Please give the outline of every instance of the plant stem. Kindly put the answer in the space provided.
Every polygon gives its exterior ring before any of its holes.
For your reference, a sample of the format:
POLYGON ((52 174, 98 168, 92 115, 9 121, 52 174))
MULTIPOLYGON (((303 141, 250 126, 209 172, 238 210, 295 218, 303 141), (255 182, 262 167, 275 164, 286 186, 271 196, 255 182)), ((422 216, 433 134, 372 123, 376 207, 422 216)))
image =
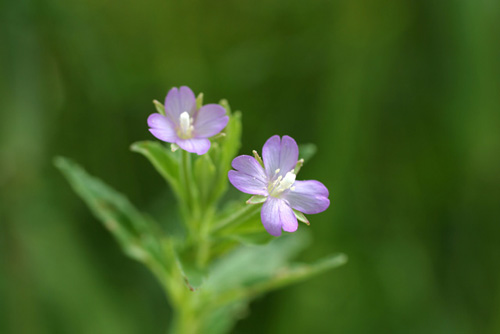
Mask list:
POLYGON ((181 165, 180 169, 182 181, 184 186, 186 195, 184 200, 188 211, 186 219, 187 219, 186 223, 188 226, 193 235, 196 228, 196 222, 199 218, 199 205, 197 195, 197 190, 193 181, 191 158, 190 153, 182 149, 181 165))

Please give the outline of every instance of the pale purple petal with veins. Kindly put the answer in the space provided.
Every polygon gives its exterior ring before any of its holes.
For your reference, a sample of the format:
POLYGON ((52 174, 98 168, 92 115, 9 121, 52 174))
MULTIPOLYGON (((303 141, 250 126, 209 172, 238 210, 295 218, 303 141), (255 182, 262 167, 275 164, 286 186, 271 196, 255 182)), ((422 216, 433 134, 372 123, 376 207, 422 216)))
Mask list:
POLYGON ((279 167, 283 174, 283 175, 290 171, 294 169, 297 163, 298 159, 299 152, 297 143, 294 139, 286 135, 282 137, 281 144, 280 159, 280 163, 279 167))
POLYGON ((198 111, 194 120, 194 124, 195 134, 196 137, 202 137, 206 138, 211 137, 219 133, 228 124, 229 118, 226 114, 225 109, 221 106, 217 104, 208 104, 201 107, 198 111))
POLYGON ((210 140, 209 140, 205 138, 192 138, 190 139, 179 139, 175 142, 180 148, 186 151, 193 153, 197 153, 198 155, 202 155, 206 153, 209 149, 210 147, 210 140))
POLYGON ((265 168, 267 174, 270 180, 274 176, 275 170, 279 168, 279 159, 281 147, 281 141, 279 135, 274 135, 266 141, 263 147, 262 151, 262 155, 265 168))
POLYGON ((249 194, 256 195, 261 195, 266 196, 268 195, 267 188, 267 183, 254 175, 245 174, 245 173, 233 170, 228 171, 228 177, 232 185, 236 188, 242 192, 249 194))
POLYGON ((175 142, 178 138, 177 134, 175 130, 175 125, 166 117, 158 113, 154 113, 149 116, 147 121, 150 128, 150 132, 156 137, 161 140, 168 142, 175 142))
POLYGON ((265 228, 267 232, 274 236, 280 236, 282 232, 281 231, 282 229, 288 232, 295 232, 298 227, 298 223, 294 213, 290 207, 286 203, 286 202, 280 199, 272 197, 269 197, 263 205, 261 212, 261 219, 265 228))
POLYGON ((280 141, 280 136, 276 135, 268 139, 264 145, 262 150, 263 160, 268 178, 272 179, 275 175, 276 170, 279 169, 279 175, 283 176, 288 172, 294 169, 298 159, 298 147, 294 139, 288 136, 284 136, 280 141))
POLYGON ((246 155, 242 155, 235 158, 232 162, 232 167, 241 173, 246 174, 258 180, 263 183, 267 183, 266 175, 263 168, 257 161, 254 157, 246 155))
POLYGON ((324 211, 330 206, 330 201, 328 198, 329 194, 328 190, 321 182, 314 180, 308 180, 306 181, 295 181, 292 191, 291 189, 283 195, 283 199, 289 202, 290 206, 294 209, 307 214, 316 214, 324 211))
POLYGON ((165 101, 165 112, 167 116, 177 125, 179 125, 179 118, 181 113, 185 111, 189 113, 192 117, 196 110, 196 99, 194 94, 190 88, 186 86, 179 87, 179 89, 175 87, 170 90, 167 95, 165 101))
POLYGON ((229 171, 228 176, 231 183, 239 190, 245 193, 256 195, 268 196, 267 185, 267 179, 263 167, 254 159, 256 158, 246 155, 235 157, 232 162, 232 166, 235 170, 229 171))

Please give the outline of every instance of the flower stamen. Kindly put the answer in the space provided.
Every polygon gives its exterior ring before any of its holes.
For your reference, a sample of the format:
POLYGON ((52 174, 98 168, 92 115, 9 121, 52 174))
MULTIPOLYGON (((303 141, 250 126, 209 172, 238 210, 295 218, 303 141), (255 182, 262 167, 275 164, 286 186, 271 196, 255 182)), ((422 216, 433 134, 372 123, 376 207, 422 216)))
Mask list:
MULTIPOLYGON (((292 171, 286 173, 284 177, 281 175, 273 182, 269 185, 268 190, 269 195, 274 197, 278 197, 285 191, 289 189, 292 189, 296 178, 296 174, 292 171)), ((279 170, 276 171, 279 172, 279 170)))
POLYGON ((193 119, 192 119, 187 111, 185 111, 180 114, 179 121, 179 127, 178 134, 180 138, 184 139, 188 139, 192 137, 192 132, 194 128, 193 123, 193 119))

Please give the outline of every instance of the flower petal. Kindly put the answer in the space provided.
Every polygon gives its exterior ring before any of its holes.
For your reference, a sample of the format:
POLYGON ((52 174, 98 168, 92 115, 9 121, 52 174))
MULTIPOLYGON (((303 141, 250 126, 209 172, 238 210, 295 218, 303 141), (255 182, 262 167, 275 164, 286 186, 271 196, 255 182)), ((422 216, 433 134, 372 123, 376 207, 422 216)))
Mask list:
POLYGON ((149 131, 157 138, 163 141, 170 142, 175 142, 178 138, 177 134, 175 130, 175 125, 166 117, 158 113, 154 113, 149 116, 147 120, 148 126, 150 127, 149 131))
POLYGON ((267 184, 266 176, 263 168, 257 161, 254 157, 246 155, 241 155, 232 160, 232 167, 241 173, 246 174, 255 179, 255 178, 264 184, 267 184))
POLYGON ((228 172, 228 177, 231 183, 239 190, 245 193, 256 195, 268 196, 267 185, 267 179, 264 170, 254 157, 243 155, 235 158, 232 162, 232 167, 237 170, 228 172))
POLYGON ((280 169, 279 175, 283 176, 288 172, 294 169, 298 159, 298 147, 294 139, 288 136, 284 136, 280 141, 280 136, 276 135, 268 139, 264 145, 262 153, 265 167, 268 178, 271 179, 275 176, 275 170, 280 169))
POLYGON ((260 195, 267 196, 268 194, 267 190, 266 183, 259 179, 250 175, 234 170, 230 170, 228 173, 228 178, 232 185, 240 191, 249 194, 256 195, 260 195))
POLYGON ((217 134, 228 124, 229 118, 226 114, 225 109, 221 106, 217 104, 208 104, 201 107, 198 111, 194 121, 194 128, 195 136, 198 137, 208 138, 217 134))
POLYGON ((286 135, 282 137, 281 143, 280 162, 280 169, 284 170, 284 174, 294 169, 297 163, 299 154, 298 146, 295 140, 286 135))
POLYGON ((328 198, 329 194, 328 190, 321 182, 314 180, 309 180, 305 181, 295 181, 293 186, 294 190, 291 190, 283 194, 283 199, 287 200, 291 207, 294 209, 307 214, 316 214, 324 211, 330 206, 330 201, 328 198))
POLYGON ((196 110, 196 99, 194 94, 190 88, 186 86, 179 87, 179 89, 175 87, 170 90, 167 95, 165 101, 165 112, 168 117, 177 125, 179 124, 179 118, 181 113, 185 111, 189 113, 192 116, 196 110))
POLYGON ((265 228, 267 232, 274 236, 281 236, 281 229, 282 229, 288 232, 295 232, 298 227, 298 223, 296 218, 292 210, 286 203, 286 202, 280 199, 272 197, 268 197, 267 201, 263 205, 261 212, 261 219, 265 228))
POLYGON ((193 153, 197 153, 198 155, 202 155, 206 153, 209 149, 211 144, 209 139, 202 138, 193 138, 189 139, 177 139, 175 143, 181 148, 186 151, 193 153))

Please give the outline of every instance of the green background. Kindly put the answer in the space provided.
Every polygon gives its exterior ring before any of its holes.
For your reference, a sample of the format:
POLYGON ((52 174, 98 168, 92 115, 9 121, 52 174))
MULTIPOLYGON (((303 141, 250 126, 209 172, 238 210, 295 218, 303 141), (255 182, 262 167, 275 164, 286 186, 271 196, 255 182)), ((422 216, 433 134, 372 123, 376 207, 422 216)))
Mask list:
POLYGON ((6 0, 0 6, 0 333, 164 333, 171 315, 158 284, 145 268, 123 256, 114 240, 77 197, 52 165, 53 155, 69 156, 125 194, 140 208, 165 221, 174 205, 172 195, 144 158, 128 150, 132 142, 151 138, 145 120, 154 110, 152 99, 162 100, 172 86, 188 85, 196 92, 204 91, 206 103, 227 98, 234 109, 243 111, 243 154, 259 149, 272 134, 288 134, 300 142, 316 142, 319 153, 304 166, 298 179, 319 179, 330 189, 332 205, 326 212, 309 218, 314 242, 301 258, 308 261, 336 251, 349 254, 348 265, 290 288, 280 290, 254 302, 247 317, 238 324, 234 333, 500 333, 500 2, 492 0, 420 0, 196 1, 6 0))

